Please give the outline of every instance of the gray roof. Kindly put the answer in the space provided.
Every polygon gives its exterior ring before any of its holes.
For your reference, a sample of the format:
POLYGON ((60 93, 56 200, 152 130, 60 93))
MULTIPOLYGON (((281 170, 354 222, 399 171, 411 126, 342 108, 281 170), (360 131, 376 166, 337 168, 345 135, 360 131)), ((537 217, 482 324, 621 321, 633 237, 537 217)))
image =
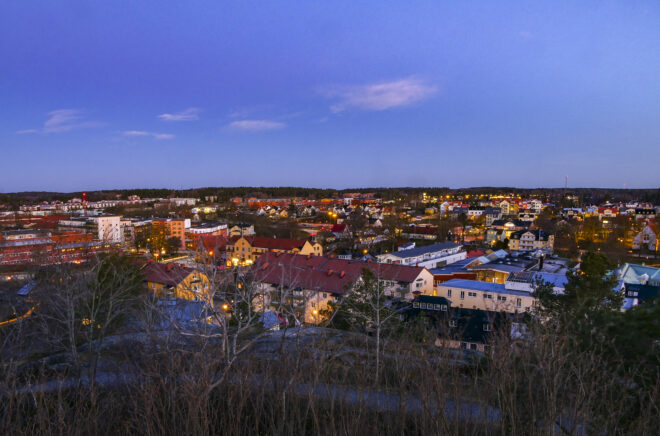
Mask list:
POLYGON ((462 246, 456 243, 450 242, 443 242, 426 246, 403 250, 389 253, 400 258, 407 258, 419 256, 427 253, 439 251, 454 248, 462 246))
POLYGON ((456 272, 469 272, 466 266, 476 259, 472 258, 465 258, 467 259, 460 260, 451 264, 443 266, 439 268, 435 268, 428 270, 433 274, 450 274, 456 272))

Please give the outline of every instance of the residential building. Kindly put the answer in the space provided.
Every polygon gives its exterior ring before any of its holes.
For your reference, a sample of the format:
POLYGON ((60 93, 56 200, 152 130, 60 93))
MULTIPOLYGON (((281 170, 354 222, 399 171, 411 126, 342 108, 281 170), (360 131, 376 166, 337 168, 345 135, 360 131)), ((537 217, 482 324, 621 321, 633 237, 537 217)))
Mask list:
POLYGON ((648 207, 650 208, 636 208, 634 213, 635 215, 635 220, 647 220, 652 219, 655 217, 656 213, 655 209, 648 207))
POLYGON ((270 252, 262 255, 254 266, 255 280, 261 284, 261 290, 264 294, 263 304, 274 310, 282 303, 291 304, 299 312, 302 319, 309 323, 319 323, 322 319, 322 312, 327 309, 330 302, 335 301, 353 288, 360 281, 364 269, 370 270, 378 279, 386 295, 393 298, 413 299, 414 294, 430 295, 433 291, 433 276, 427 269, 418 267, 332 258, 325 256, 306 256, 286 253, 270 252))
POLYGON ((249 224, 237 224, 232 226, 228 229, 228 233, 230 237, 243 236, 253 236, 256 234, 253 225, 249 224))
POLYGON ((124 236, 123 229, 121 225, 121 217, 117 215, 107 215, 94 218, 96 220, 98 228, 98 239, 103 242, 121 244, 124 240, 124 236))
POLYGON ((644 250, 652 252, 658 251, 659 246, 657 236, 657 232, 653 224, 648 220, 643 229, 633 238, 632 247, 635 250, 644 250))
POLYGON ((186 248, 186 233, 185 235, 186 228, 190 226, 190 219, 178 219, 169 218, 165 219, 152 219, 152 225, 154 229, 159 229, 163 231, 167 234, 169 238, 174 237, 179 238, 181 244, 181 248, 184 249, 186 248))
POLYGON ((163 298, 175 298, 188 300, 205 301, 210 303, 211 292, 209 278, 202 272, 173 263, 149 263, 144 267, 143 272, 147 288, 157 296, 163 298))
POLYGON ((533 271, 520 271, 522 272, 511 273, 505 283, 505 288, 509 290, 514 290, 526 292, 532 294, 536 289, 536 285, 539 283, 544 283, 552 285, 554 294, 563 294, 564 292, 565 286, 568 281, 566 274, 561 274, 533 271))
POLYGON ((433 226, 409 226, 402 231, 402 237, 409 239, 416 239, 432 241, 437 239, 438 235, 438 228, 433 226))
POLYGON ((508 248, 513 251, 541 250, 552 251, 554 246, 554 235, 551 235, 541 230, 522 230, 520 231, 514 232, 510 235, 508 248))
POLYGON ((312 243, 306 240, 299 240, 280 238, 271 238, 252 236, 242 237, 232 237, 227 245, 227 260, 228 266, 247 265, 253 264, 263 253, 270 252, 275 252, 306 255, 323 256, 323 247, 317 242, 312 243))
POLYGON ((658 290, 660 290, 660 268, 635 264, 627 263, 614 271, 619 281, 618 289, 624 293, 624 302, 621 310, 627 310, 642 303, 658 296, 658 290))
POLYGON ((403 249, 395 252, 383 254, 377 256, 378 262, 390 264, 396 264, 425 267, 426 268, 436 268, 456 262, 460 260, 466 259, 466 252, 462 249, 462 245, 451 242, 444 242, 426 246, 403 249))
POLYGON ((529 311, 533 310, 536 306, 536 300, 529 292, 507 289, 504 284, 483 282, 474 280, 452 279, 437 286, 436 291, 438 296, 447 298, 456 307, 489 311, 500 311, 514 313, 529 311))
POLYGON ((172 204, 176 206, 195 206, 198 200, 197 198, 169 198, 168 201, 172 204))
POLYGON ((487 351, 490 342, 494 335, 502 333, 503 329, 510 329, 508 333, 514 335, 515 330, 521 330, 518 326, 522 323, 518 316, 503 312, 496 312, 453 307, 450 301, 444 297, 420 296, 415 298, 410 306, 402 310, 402 315, 406 321, 413 319, 423 314, 432 319, 437 331, 436 346, 440 347, 481 352, 487 351))
POLYGON ((228 236, 228 226, 226 223, 214 222, 202 222, 200 223, 191 223, 190 227, 187 228, 186 231, 189 235, 209 235, 228 236))

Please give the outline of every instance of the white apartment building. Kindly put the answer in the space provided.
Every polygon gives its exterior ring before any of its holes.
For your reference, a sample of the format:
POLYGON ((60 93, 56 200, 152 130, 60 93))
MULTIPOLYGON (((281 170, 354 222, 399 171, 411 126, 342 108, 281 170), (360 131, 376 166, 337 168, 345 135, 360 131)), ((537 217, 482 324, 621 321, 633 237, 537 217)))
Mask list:
POLYGON ((378 262, 383 263, 398 264, 430 268, 436 268, 453 263, 466 258, 467 253, 462 250, 462 245, 451 242, 445 242, 427 246, 400 250, 395 252, 378 255, 377 258, 378 262))
POLYGON ((95 218, 98 230, 98 237, 100 241, 112 243, 123 243, 124 237, 124 231, 121 225, 121 217, 117 215, 113 216, 100 216, 95 218))

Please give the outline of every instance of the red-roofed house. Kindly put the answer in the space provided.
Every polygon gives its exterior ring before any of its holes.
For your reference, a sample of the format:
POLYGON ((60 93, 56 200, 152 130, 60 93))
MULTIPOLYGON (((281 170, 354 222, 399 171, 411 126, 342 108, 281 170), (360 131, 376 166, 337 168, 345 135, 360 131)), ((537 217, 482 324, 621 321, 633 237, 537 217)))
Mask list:
POLYGON ((186 267, 173 263, 149 263, 144 267, 143 272, 148 289, 158 297, 175 298, 190 300, 197 300, 210 301, 210 287, 208 277, 203 273, 191 268, 186 267))
POLYGON ((299 240, 280 238, 271 238, 252 236, 232 237, 227 245, 227 260, 228 266, 232 265, 252 265, 263 253, 272 252, 319 256, 323 256, 323 247, 318 243, 311 243, 305 240, 299 240))
POLYGON ((318 324, 322 319, 321 312, 328 308, 328 304, 350 290, 360 279, 364 268, 369 269, 379 279, 385 290, 386 294, 395 297, 413 298, 413 292, 429 295, 433 294, 433 275, 425 268, 401 265, 358 261, 308 255, 306 256, 287 253, 276 253, 270 252, 260 256, 254 267, 254 275, 266 297, 264 304, 277 312, 279 304, 292 304, 301 317, 307 323, 318 324))

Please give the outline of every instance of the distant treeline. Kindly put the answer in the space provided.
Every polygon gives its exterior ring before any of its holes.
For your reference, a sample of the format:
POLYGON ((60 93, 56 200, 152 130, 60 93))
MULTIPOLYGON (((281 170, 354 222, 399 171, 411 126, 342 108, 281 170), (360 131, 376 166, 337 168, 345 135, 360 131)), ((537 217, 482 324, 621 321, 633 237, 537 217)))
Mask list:
MULTIPOLYGON (((608 201, 627 201, 636 200, 660 204, 660 188, 650 189, 565 188, 541 188, 529 189, 509 187, 477 187, 453 189, 445 187, 408 187, 386 188, 381 187, 344 189, 340 190, 297 187, 205 187, 181 190, 161 189, 131 189, 87 191, 87 196, 90 201, 108 200, 120 198, 125 199, 132 194, 145 198, 194 197, 202 200, 206 197, 215 196, 218 202, 224 202, 234 197, 282 198, 291 197, 312 198, 316 199, 336 197, 348 192, 375 193, 376 197, 386 200, 401 198, 417 198, 423 191, 432 196, 445 195, 472 195, 476 194, 495 195, 513 195, 528 196, 532 195, 544 200, 555 201, 567 195, 572 195, 578 198, 581 204, 598 204, 608 201)), ((49 201, 66 201, 72 198, 82 198, 82 191, 66 193, 32 191, 0 194, 0 203, 15 206, 22 204, 49 201)))

